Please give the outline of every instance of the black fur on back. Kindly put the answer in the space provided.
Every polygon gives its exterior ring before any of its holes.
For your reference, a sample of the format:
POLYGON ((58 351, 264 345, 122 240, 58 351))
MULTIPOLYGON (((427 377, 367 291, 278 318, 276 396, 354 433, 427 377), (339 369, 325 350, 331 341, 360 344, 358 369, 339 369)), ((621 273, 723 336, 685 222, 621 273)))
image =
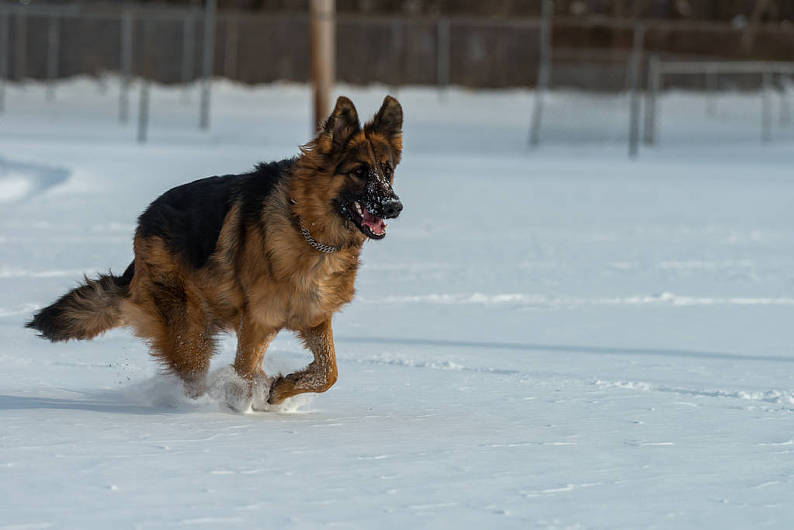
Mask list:
POLYGON ((208 177, 173 188, 156 199, 140 216, 137 233, 141 237, 157 236, 163 239, 171 252, 182 257, 195 269, 203 268, 214 251, 225 217, 232 206, 239 202, 243 226, 260 222, 263 203, 281 179, 287 175, 295 162, 294 158, 275 162, 258 164, 253 171, 245 174, 208 177))

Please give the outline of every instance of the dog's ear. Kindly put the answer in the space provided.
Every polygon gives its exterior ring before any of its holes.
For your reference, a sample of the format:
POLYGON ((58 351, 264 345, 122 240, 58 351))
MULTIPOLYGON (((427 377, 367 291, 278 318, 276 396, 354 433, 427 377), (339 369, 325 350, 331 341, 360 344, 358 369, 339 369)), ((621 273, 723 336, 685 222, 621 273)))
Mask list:
POLYGON ((402 135, 403 113, 401 105, 393 96, 386 95, 380 109, 371 122, 366 125, 366 132, 370 132, 382 134, 390 143, 395 153, 398 160, 402 149, 402 135))
POLYGON ((355 134, 361 130, 357 112, 351 100, 341 95, 337 100, 334 110, 323 125, 318 139, 318 143, 320 150, 323 154, 328 154, 335 150, 341 150, 350 138, 355 134))

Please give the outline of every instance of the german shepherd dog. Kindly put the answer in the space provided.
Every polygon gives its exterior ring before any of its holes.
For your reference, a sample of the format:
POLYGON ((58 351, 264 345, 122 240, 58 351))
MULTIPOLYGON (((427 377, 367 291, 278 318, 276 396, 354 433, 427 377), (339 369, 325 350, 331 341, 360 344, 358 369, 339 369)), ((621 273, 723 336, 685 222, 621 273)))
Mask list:
POLYGON ((330 117, 294 158, 259 165, 250 173, 205 178, 171 189, 155 200, 140 216, 134 239, 134 259, 122 276, 104 275, 88 280, 36 314, 27 325, 52 342, 90 338, 117 326, 131 326, 136 335, 149 341, 152 355, 183 380, 187 394, 196 397, 207 391, 206 378, 218 331, 235 330, 238 341, 233 367, 239 377, 235 392, 249 403, 255 385, 265 381, 266 403, 277 404, 298 393, 327 391, 338 378, 332 331, 332 315, 352 299, 361 249, 366 239, 382 240, 386 234, 385 219, 397 218, 403 206, 393 188, 394 170, 401 158, 403 113, 399 101, 387 95, 378 113, 362 129, 353 102, 340 96, 330 117), (295 331, 315 358, 305 369, 270 380, 260 368, 268 345, 282 328, 295 331))

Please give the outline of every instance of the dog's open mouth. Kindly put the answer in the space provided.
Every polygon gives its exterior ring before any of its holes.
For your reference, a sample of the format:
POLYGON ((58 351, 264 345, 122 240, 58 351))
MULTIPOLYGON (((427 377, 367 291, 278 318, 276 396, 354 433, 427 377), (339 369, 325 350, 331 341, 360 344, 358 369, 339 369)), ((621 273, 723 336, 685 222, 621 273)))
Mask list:
POLYGON ((357 201, 353 201, 350 205, 349 209, 352 220, 363 234, 369 238, 374 239, 381 239, 385 237, 387 225, 382 218, 376 216, 367 210, 367 208, 357 201))

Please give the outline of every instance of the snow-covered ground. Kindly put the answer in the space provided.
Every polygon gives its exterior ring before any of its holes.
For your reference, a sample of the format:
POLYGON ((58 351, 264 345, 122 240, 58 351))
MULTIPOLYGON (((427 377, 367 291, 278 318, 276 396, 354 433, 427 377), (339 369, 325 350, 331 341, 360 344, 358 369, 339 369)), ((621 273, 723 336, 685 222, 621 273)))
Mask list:
MULTIPOLYGON (((662 146, 629 163, 624 142, 565 143, 567 136, 620 140, 625 123, 624 99, 552 93, 547 114, 549 144, 534 153, 525 150, 531 94, 520 91, 492 93, 451 90, 443 102, 430 90, 402 89, 406 148, 395 186, 406 206, 385 240, 366 245, 356 300, 334 319, 341 379, 327 394, 298 398, 278 412, 235 414, 207 397, 192 403, 148 357, 145 345, 120 329, 91 342, 49 345, 21 327, 32 311, 72 287, 81 274, 109 268, 120 273, 130 260, 135 217, 154 197, 174 185, 207 175, 243 171, 260 161, 292 155, 308 135, 308 90, 295 84, 248 89, 218 84, 211 133, 198 132, 196 104, 184 106, 178 88, 154 90, 149 145, 134 144, 135 126, 117 124, 115 83, 104 92, 85 79, 59 86, 56 105, 45 104, 42 86, 9 87, 0 135, 0 529, 17 528, 499 528, 790 528, 794 522, 794 176, 794 131, 776 125, 774 143, 763 148, 758 141, 758 95, 726 94, 717 119, 707 119, 700 95, 669 94, 662 103, 662 146)), ((268 371, 293 370, 311 359, 291 336, 282 333, 267 354, 268 371)), ((341 88, 367 117, 377 109, 385 88, 341 88)), ((227 336, 213 365, 220 371, 233 359, 234 339, 227 336)))

